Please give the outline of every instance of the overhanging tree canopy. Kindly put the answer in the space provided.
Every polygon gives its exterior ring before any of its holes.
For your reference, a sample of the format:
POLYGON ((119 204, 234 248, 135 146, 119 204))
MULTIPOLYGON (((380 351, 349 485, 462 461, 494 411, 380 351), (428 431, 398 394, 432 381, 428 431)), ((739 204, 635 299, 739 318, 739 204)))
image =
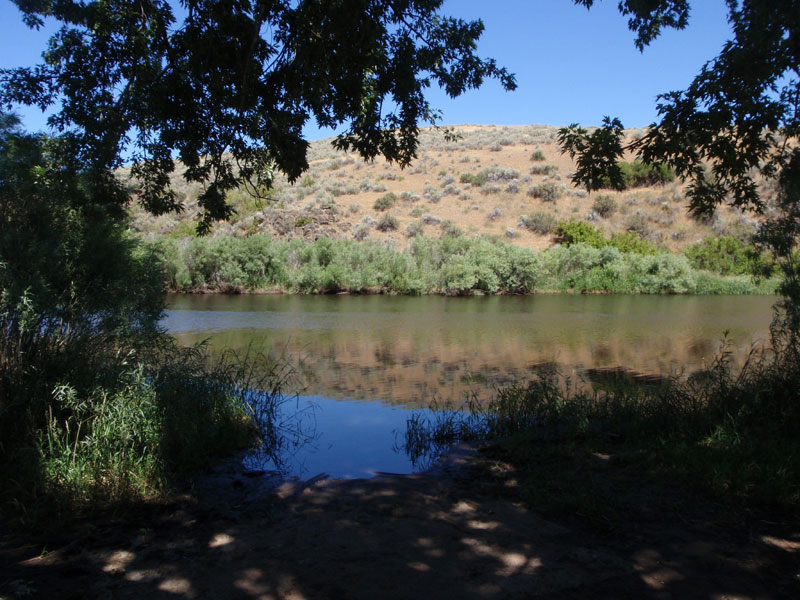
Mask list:
POLYGON ((76 162, 94 173, 99 187, 114 185, 108 173, 119 165, 125 151, 136 164, 134 173, 142 183, 138 195, 146 208, 156 214, 181 208, 168 183, 176 154, 186 167, 185 178, 206 184, 199 202, 204 211, 202 226, 231 214, 224 193, 244 180, 268 176, 273 165, 293 180, 308 167, 302 128, 312 118, 323 128, 347 124, 350 128, 336 139, 336 146, 371 158, 380 155, 404 165, 415 157, 419 122, 434 123, 437 115, 423 94, 431 84, 440 84, 451 97, 481 85, 486 78, 497 78, 507 90, 515 87, 514 77, 490 59, 482 59, 474 53, 484 25, 479 21, 467 22, 438 14, 443 0, 182 0, 179 6, 164 0, 112 0, 85 2, 66 0, 15 0, 29 26, 38 27, 49 17, 61 23, 39 66, 0 71, 0 103, 61 107, 50 122, 68 135, 76 162))
MULTIPOLYGON (((760 211, 764 209, 764 198, 758 187, 758 178, 776 178, 787 169, 795 171, 800 160, 800 151, 793 142, 800 132, 800 4, 795 0, 728 0, 728 16, 733 29, 733 38, 725 44, 717 57, 705 64, 686 90, 668 92, 659 96, 657 108, 660 120, 652 125, 645 136, 624 149, 635 150, 645 162, 667 162, 683 177, 692 182, 689 192, 694 212, 708 212, 725 199, 738 207, 760 211)), ((619 11, 630 16, 629 27, 637 33, 636 44, 640 51, 655 38, 664 26, 682 28, 688 23, 689 0, 659 0, 651 2, 625 0, 619 3, 619 11)), ((590 135, 575 124, 562 130, 561 140, 563 149, 580 156, 594 151, 606 157, 622 155, 622 129, 618 120, 607 119, 601 131, 590 135)), ((576 180, 595 190, 602 179, 613 182, 616 165, 608 163, 600 170, 585 169, 577 171, 576 180)), ((573 0, 590 8, 594 0, 573 0)))

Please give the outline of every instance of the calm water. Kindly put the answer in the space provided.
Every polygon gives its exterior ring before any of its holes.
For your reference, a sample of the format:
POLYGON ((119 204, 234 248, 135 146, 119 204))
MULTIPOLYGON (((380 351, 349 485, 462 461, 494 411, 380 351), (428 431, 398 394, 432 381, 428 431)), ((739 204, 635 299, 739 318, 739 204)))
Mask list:
POLYGON ((719 350, 724 334, 735 356, 743 356, 754 343, 766 339, 775 297, 543 296, 463 298, 363 296, 180 296, 171 297, 164 325, 185 345, 207 339, 212 349, 259 350, 284 356, 296 367, 301 398, 291 410, 299 409, 306 440, 287 460, 288 471, 305 477, 325 471, 333 476, 360 477, 376 471, 407 472, 412 468, 404 454, 394 451, 395 431, 403 431, 409 408, 427 407, 431 402, 460 402, 468 393, 487 399, 497 386, 525 379, 543 363, 557 363, 561 372, 577 382, 589 381, 595 369, 618 368, 651 375, 684 373, 703 368, 719 350))

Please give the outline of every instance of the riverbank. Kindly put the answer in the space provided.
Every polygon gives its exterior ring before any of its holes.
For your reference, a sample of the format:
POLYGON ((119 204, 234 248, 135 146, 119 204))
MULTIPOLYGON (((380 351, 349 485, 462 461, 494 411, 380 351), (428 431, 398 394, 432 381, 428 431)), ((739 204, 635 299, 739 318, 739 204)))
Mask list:
MULTIPOLYGON (((795 562, 799 532, 775 516, 753 515, 743 522, 733 522, 714 505, 669 492, 641 485, 634 496, 629 495, 630 486, 621 487, 621 499, 632 507, 609 531, 597 531, 578 515, 559 521, 521 503, 514 468, 483 453, 434 473, 345 481, 316 480, 307 485, 285 485, 272 494, 248 496, 248 482, 234 478, 215 492, 173 497, 158 504, 143 504, 121 518, 71 524, 59 534, 45 540, 21 540, 8 535, 0 536, 0 555, 5 565, 0 591, 2 597, 127 598, 398 598, 421 597, 458 598, 672 598, 794 598, 800 591, 795 562)), ((600 460, 612 485, 621 474, 600 460)))
POLYGON ((383 242, 320 238, 312 242, 300 240, 281 241, 266 235, 254 235, 245 238, 223 237, 174 240, 162 239, 153 243, 161 254, 165 266, 168 288, 174 292, 274 293, 329 294, 333 293, 419 295, 473 295, 559 293, 674 294, 774 294, 778 284, 777 279, 754 279, 737 271, 713 272, 696 268, 694 264, 707 265, 706 261, 649 247, 638 251, 625 251, 611 244, 598 247, 583 243, 560 246, 537 252, 498 240, 452 236, 437 238, 418 236, 406 250, 383 242))

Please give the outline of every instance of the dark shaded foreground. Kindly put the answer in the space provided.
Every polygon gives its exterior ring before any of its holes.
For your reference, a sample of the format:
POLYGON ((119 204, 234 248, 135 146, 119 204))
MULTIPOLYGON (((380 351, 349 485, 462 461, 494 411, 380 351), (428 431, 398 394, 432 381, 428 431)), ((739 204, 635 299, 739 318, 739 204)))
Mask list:
POLYGON ((236 598, 240 599, 369 598, 800 598, 800 535, 768 522, 733 533, 686 514, 681 518, 670 515, 633 524, 632 534, 598 537, 590 532, 553 523, 513 501, 515 493, 510 481, 494 477, 488 459, 472 459, 464 448, 433 472, 411 476, 386 475, 367 480, 290 483, 268 492, 263 484, 237 475, 212 477, 198 492, 165 505, 144 507, 120 522, 94 523, 45 548, 5 533, 0 540, 0 598, 171 598, 236 598))

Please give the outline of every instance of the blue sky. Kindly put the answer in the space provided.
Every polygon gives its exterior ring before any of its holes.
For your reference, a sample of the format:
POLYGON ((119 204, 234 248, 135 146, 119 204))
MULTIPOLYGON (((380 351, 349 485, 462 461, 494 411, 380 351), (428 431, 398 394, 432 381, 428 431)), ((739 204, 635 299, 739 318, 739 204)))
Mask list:
MULTIPOLYGON (((730 32, 723 0, 696 0, 693 4, 689 27, 682 31, 667 31, 641 54, 633 45, 633 34, 627 30, 626 19, 617 13, 616 0, 597 1, 591 12, 566 0, 445 0, 443 13, 467 19, 483 19, 486 29, 479 45, 480 55, 494 58, 517 75, 518 90, 506 93, 495 80, 452 101, 437 88, 431 88, 429 97, 434 107, 443 111, 442 124, 498 124, 505 125, 540 124, 563 125, 576 122, 586 125, 598 125, 604 115, 619 116, 627 128, 645 126, 656 119, 654 98, 660 93, 685 87, 704 63, 716 56, 730 32)), ((46 44, 48 33, 28 30, 22 23, 16 6, 9 0, 0 0, 0 68, 35 64, 46 44)), ((36 130, 45 128, 45 120, 36 109, 18 109, 27 129, 36 130)), ((310 123, 304 131, 310 140, 332 135, 310 123)))

